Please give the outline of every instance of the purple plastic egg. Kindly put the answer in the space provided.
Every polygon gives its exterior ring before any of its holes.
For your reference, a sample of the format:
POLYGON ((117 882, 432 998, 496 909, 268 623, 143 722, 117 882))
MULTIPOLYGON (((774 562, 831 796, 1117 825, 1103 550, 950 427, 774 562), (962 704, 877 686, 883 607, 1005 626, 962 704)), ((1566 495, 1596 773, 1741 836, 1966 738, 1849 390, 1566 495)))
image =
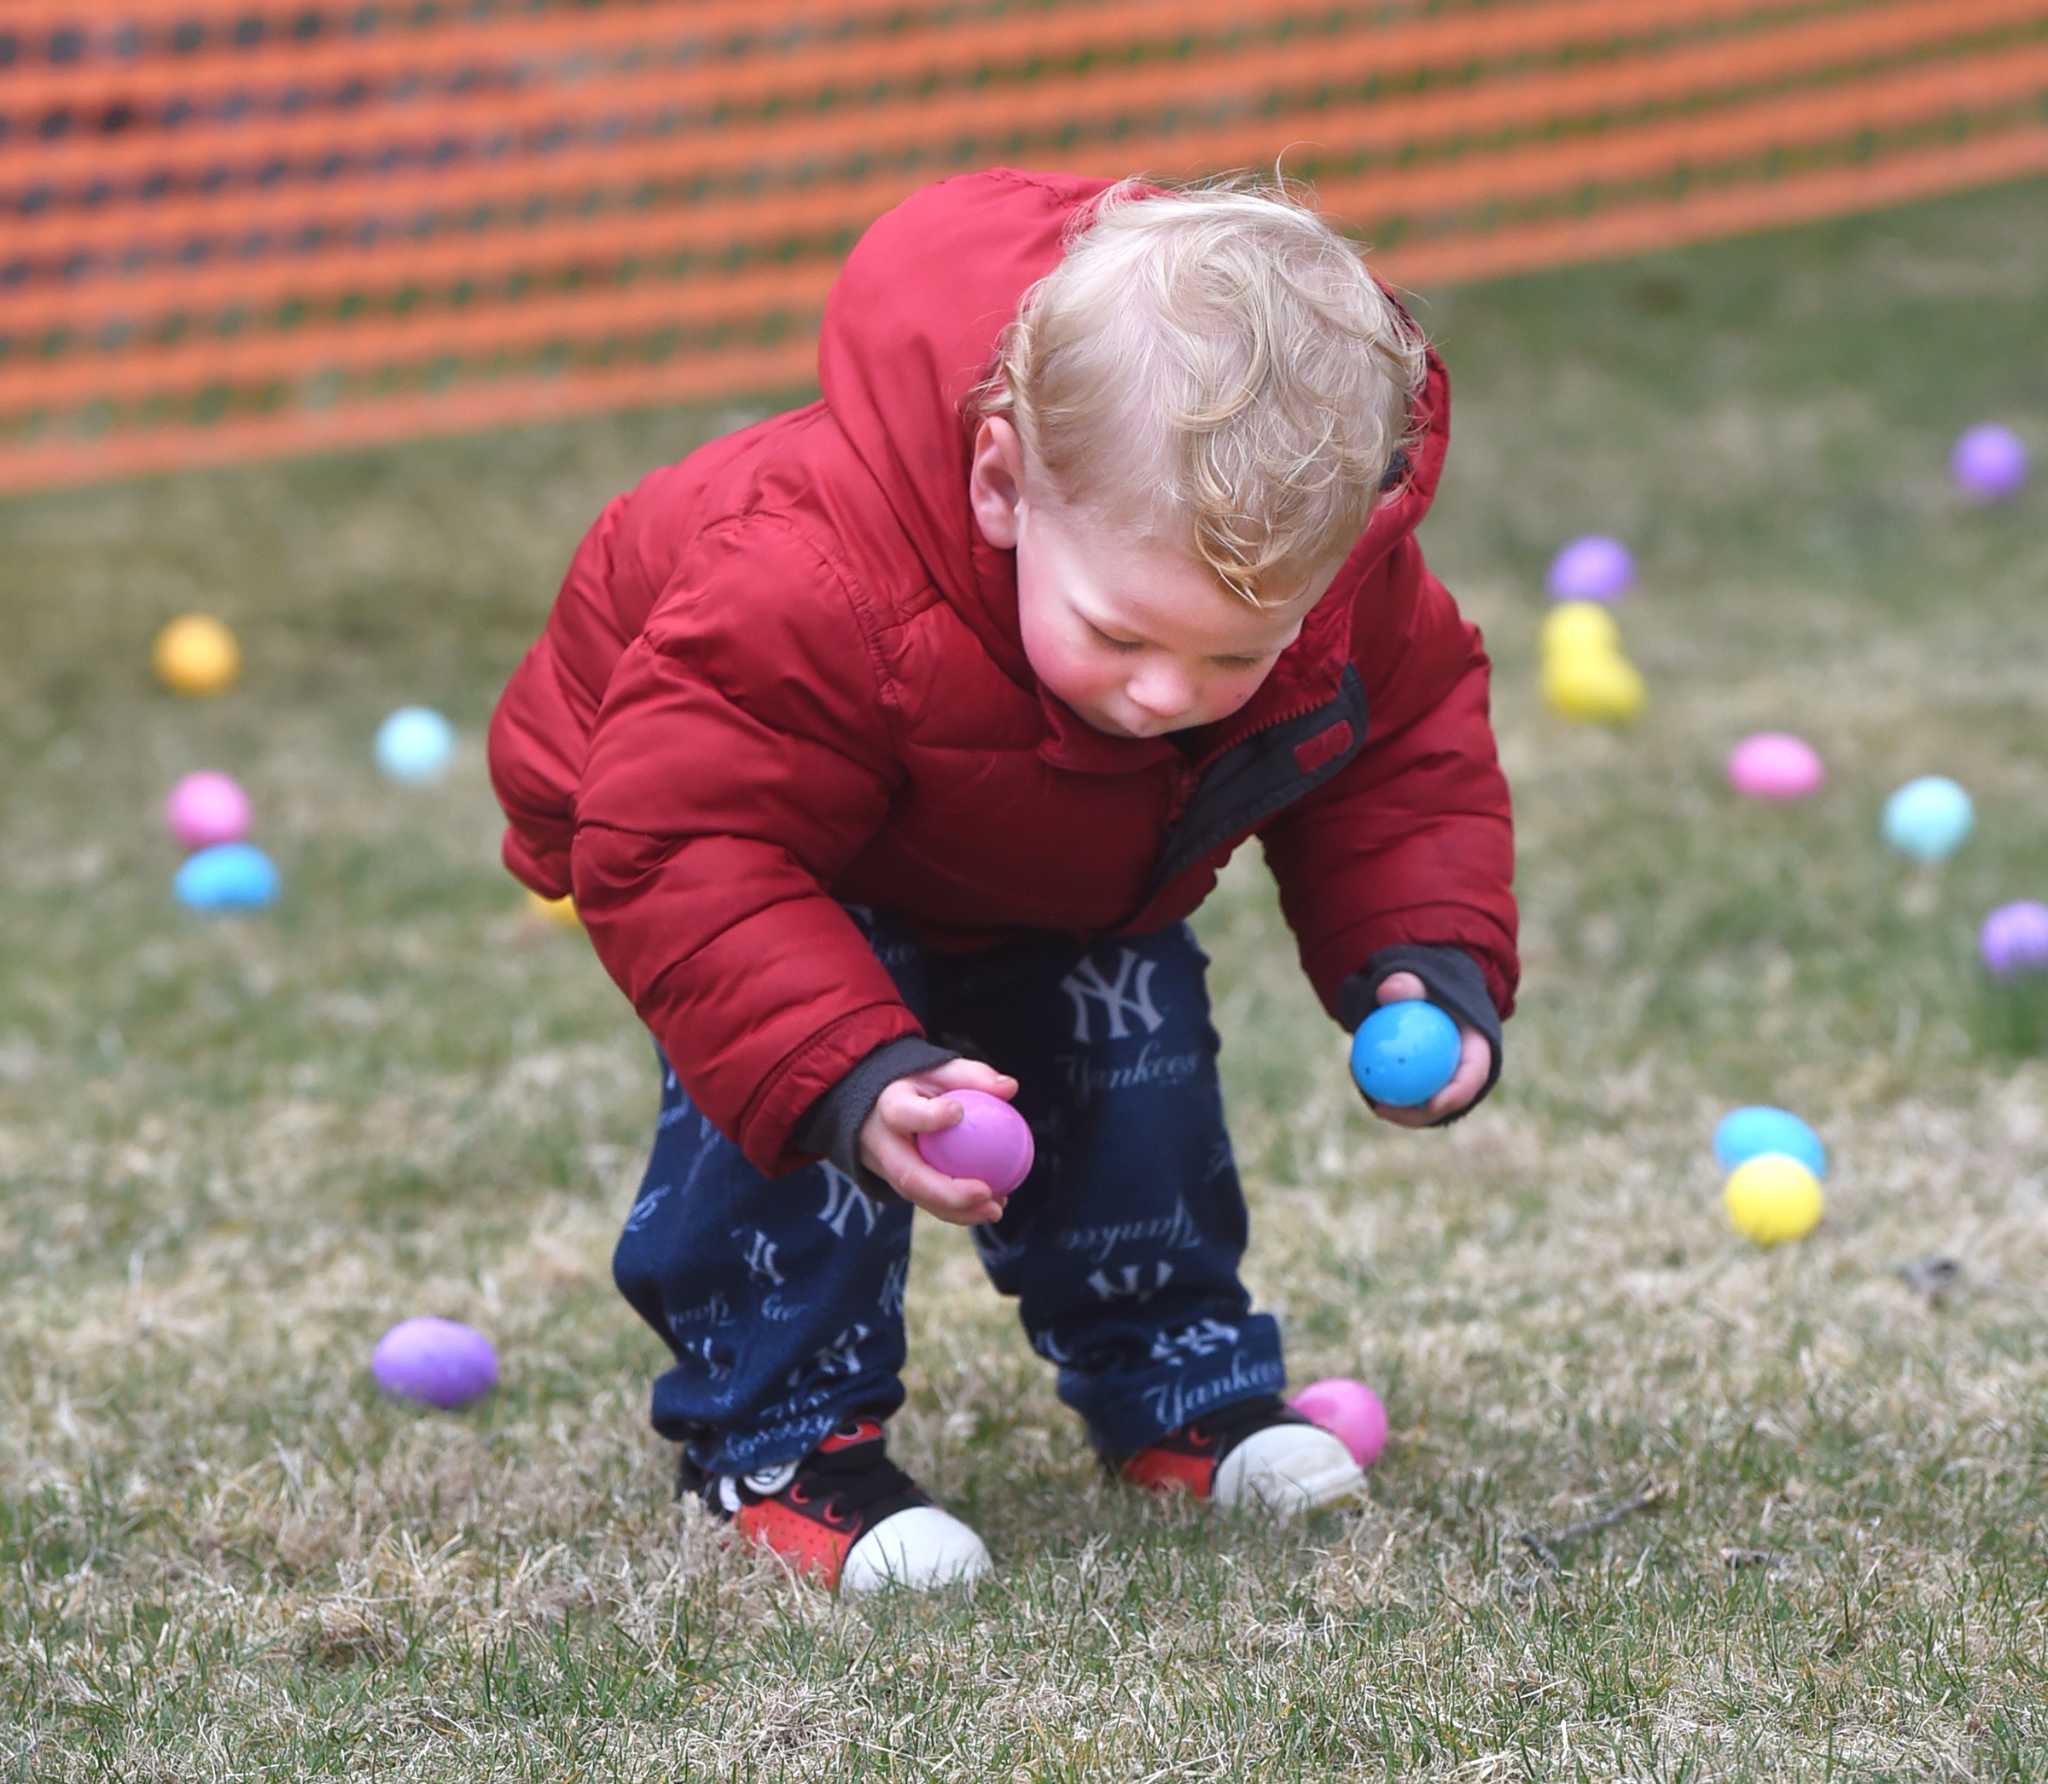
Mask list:
POLYGON ((1382 1401, 1372 1389, 1353 1378, 1326 1378, 1310 1383, 1288 1401, 1293 1409, 1343 1440, 1361 1469, 1369 1469, 1381 1454, 1388 1434, 1388 1419, 1382 1401))
POLYGON ((2028 461, 2026 446, 2014 431, 1992 423, 1968 429, 1957 441, 1951 453, 1951 472, 1958 485, 1969 495, 1982 501, 1996 501, 2014 494, 2026 480, 2028 461))
POLYGON ((1803 739, 1787 733, 1768 732, 1754 734, 1740 741, 1727 761, 1727 777, 1738 792, 1753 798, 1780 800, 1803 798, 1817 790, 1825 779, 1825 768, 1819 756, 1803 739))
POLYGON ((445 1409, 462 1407, 490 1391, 498 1381, 498 1360, 489 1338, 465 1324, 437 1317, 424 1316, 405 1319, 387 1331, 375 1347, 371 1362, 373 1376, 386 1393, 445 1409))
POLYGON ((952 1177, 984 1181, 997 1198, 1007 1197, 1028 1175, 1035 1157, 1034 1139, 1026 1121, 1005 1100, 971 1088, 946 1092, 947 1097, 961 1106, 964 1118, 951 1128, 918 1135, 918 1149, 927 1162, 952 1177))
POLYGON ((1611 537, 1591 535, 1574 539, 1559 552, 1550 565, 1547 582, 1550 595, 1557 600, 1615 601, 1628 591, 1634 580, 1634 562, 1626 547, 1611 537))
POLYGON ((1995 908, 1984 921, 1979 936, 1980 956, 1994 977, 2005 979, 2032 972, 2048 972, 2048 905, 2024 899, 1995 908))
POLYGON ((246 792, 229 776, 213 771, 200 771, 185 775, 174 785, 163 808, 167 825, 180 844, 194 850, 242 840, 250 826, 251 808, 246 792))

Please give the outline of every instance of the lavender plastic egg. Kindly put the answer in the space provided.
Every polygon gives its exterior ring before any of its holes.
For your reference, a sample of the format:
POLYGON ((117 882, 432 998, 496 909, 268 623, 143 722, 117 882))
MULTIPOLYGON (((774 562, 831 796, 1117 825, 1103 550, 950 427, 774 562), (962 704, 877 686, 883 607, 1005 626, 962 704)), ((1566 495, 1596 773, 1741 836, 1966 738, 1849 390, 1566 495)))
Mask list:
POLYGON ((1980 955, 1989 971, 2001 980, 2033 972, 2048 972, 2048 905, 2024 899, 1994 909, 1983 922, 1979 938, 1980 955))
POLYGON ((229 776, 213 771, 198 771, 180 778, 167 797, 164 810, 165 822, 179 843, 190 850, 241 841, 250 826, 251 808, 246 792, 229 776))
POLYGON ((1969 429, 1957 440, 1951 455, 1951 473, 1958 484, 1969 496, 1986 501, 2000 500, 2015 493, 2026 480, 2029 459, 2025 445, 2013 430, 1994 424, 1986 424, 1969 429))
POLYGON ((1590 534, 1571 541, 1552 559, 1546 584, 1553 599, 1611 602, 1625 594, 1634 582, 1634 562, 1626 547, 1611 537, 1590 534))
POLYGON ((985 1182, 998 1199, 1006 1197, 1028 1176, 1036 1154, 1032 1132, 1024 1118, 1001 1098, 971 1088, 946 1092, 963 1110, 962 1120, 952 1127, 918 1135, 917 1145, 924 1160, 953 1177, 985 1182))
POLYGON ((1753 798, 1781 800, 1802 798, 1817 790, 1825 778, 1825 769, 1816 751, 1800 737, 1768 731, 1745 738, 1730 755, 1727 765, 1728 778, 1737 791, 1753 798))
POLYGON ((405 1319, 388 1330, 375 1347, 371 1361, 372 1374, 384 1392, 444 1409, 463 1407, 491 1390, 498 1383, 498 1361, 490 1339, 466 1324, 438 1317, 424 1316, 405 1319))

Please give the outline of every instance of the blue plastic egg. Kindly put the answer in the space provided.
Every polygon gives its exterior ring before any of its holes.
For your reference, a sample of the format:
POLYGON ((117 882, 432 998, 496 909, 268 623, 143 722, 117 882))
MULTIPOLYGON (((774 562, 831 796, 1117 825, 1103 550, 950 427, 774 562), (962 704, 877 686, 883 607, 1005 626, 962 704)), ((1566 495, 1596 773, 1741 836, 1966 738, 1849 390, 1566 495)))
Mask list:
POLYGON ((1945 859, 1969 836, 1975 815, 1970 795, 1956 782, 1943 776, 1923 776, 1905 783, 1890 796, 1883 811, 1882 828, 1884 839, 1893 847, 1917 859, 1930 862, 1945 859))
POLYGON ((1758 1155, 1770 1153, 1791 1156, 1811 1171, 1817 1179, 1826 1177, 1827 1155, 1822 1141, 1810 1125, 1789 1111, 1771 1106, 1755 1105, 1734 1109, 1718 1123, 1713 1136, 1713 1147, 1717 1163, 1728 1172, 1758 1155))
POLYGON ((407 783, 433 780, 445 771, 453 753, 454 731, 448 721, 436 711, 419 705, 395 709, 380 725, 373 745, 378 766, 387 776, 407 783))
POLYGON ((1370 1100, 1395 1107, 1415 1107, 1426 1103, 1455 1075, 1461 1052, 1461 1038, 1455 1021, 1440 1008, 1421 999, 1406 999, 1382 1005, 1359 1026, 1351 1047, 1351 1067, 1355 1081, 1370 1100))
POLYGON ((272 903, 280 893, 279 872, 263 851, 247 843, 236 842, 207 847, 189 856, 178 870, 173 884, 177 898, 191 908, 214 912, 261 908, 272 903))

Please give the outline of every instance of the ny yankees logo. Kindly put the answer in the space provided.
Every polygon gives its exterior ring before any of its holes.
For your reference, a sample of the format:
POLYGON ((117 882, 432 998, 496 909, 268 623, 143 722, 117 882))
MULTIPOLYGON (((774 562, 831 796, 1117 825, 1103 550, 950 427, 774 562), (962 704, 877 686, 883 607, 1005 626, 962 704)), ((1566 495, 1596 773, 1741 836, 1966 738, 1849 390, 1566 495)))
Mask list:
POLYGON ((778 1287, 784 1285, 786 1280, 776 1266, 777 1244, 758 1228, 737 1227, 730 1230, 730 1238, 741 1239, 751 1231, 752 1241, 746 1250, 745 1261, 751 1276, 768 1281, 778 1287))
POLYGON ((857 1322, 814 1353, 808 1364, 791 1371, 786 1384, 792 1388, 800 1387, 809 1376, 856 1376, 860 1369, 859 1345, 869 1334, 870 1329, 866 1324, 857 1322))
POLYGON ((828 1162, 820 1161, 819 1168, 824 1177, 825 1205, 818 1218, 830 1227, 838 1238, 845 1238, 849 1217, 857 1207, 864 1219, 864 1237, 873 1234, 881 1212, 880 1200, 863 1192, 854 1179, 828 1162))
POLYGON ((1029 1331, 1028 1339, 1031 1346, 1039 1355, 1049 1361, 1062 1365, 1070 1364, 1073 1360, 1071 1353, 1057 1339, 1050 1328, 1029 1331))
POLYGON ((1206 1357, 1221 1347, 1238 1342, 1239 1328, 1205 1316, 1201 1321, 1189 1325, 1177 1334, 1157 1333, 1152 1340, 1150 1355, 1152 1360, 1165 1362, 1174 1367, 1182 1367, 1188 1355, 1206 1357))
POLYGON ((1152 1000, 1150 988, 1157 962, 1142 959, 1133 949, 1121 948, 1115 978, 1106 981, 1093 956, 1084 957, 1075 970, 1062 978, 1061 987, 1073 1001, 1075 1013, 1074 1043, 1084 1045, 1091 1043, 1090 1002, 1099 1002, 1105 1014, 1108 1039, 1123 1040, 1131 1034, 1125 1017, 1136 1017, 1148 1035, 1156 1033, 1166 1020, 1152 1000))
POLYGON ((879 1311, 889 1315, 900 1315, 904 1308, 909 1260, 906 1255, 892 1263, 886 1273, 878 1300, 879 1311))
POLYGON ((1101 1268, 1093 1272, 1085 1279, 1101 1300, 1133 1299, 1141 1304, 1147 1301, 1174 1276, 1174 1266, 1164 1261, 1159 1261, 1148 1267, 1152 1280, 1146 1283, 1147 1266, 1135 1264, 1121 1266, 1119 1272, 1120 1280, 1101 1268))
POLYGON ((698 1358, 704 1365, 707 1377, 714 1382, 728 1379, 733 1373, 733 1355, 729 1347, 716 1339, 708 1337, 680 1346, 681 1354, 698 1358))
POLYGON ((648 1191, 635 1201, 624 1225, 624 1233, 634 1233, 642 1229, 671 1189, 672 1185, 662 1184, 648 1191))

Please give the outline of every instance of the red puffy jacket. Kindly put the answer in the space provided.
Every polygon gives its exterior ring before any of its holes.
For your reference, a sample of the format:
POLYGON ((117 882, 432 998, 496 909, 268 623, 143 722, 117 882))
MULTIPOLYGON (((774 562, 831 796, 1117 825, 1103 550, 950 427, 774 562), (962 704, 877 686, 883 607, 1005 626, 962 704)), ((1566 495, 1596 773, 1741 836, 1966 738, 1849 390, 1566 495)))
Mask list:
POLYGON ((1437 485, 1447 441, 1447 380, 1432 355, 1414 463, 1255 697, 1225 722, 1175 741, 1098 735, 1036 684, 1019 642, 1013 554, 986 546, 970 519, 963 396, 989 369, 997 333, 1059 255, 1062 228, 1107 182, 997 170, 942 181, 882 217, 854 248, 829 301, 820 346, 822 400, 709 443, 608 504, 576 553, 542 635, 514 672, 490 727, 490 772, 509 821, 503 855, 513 874, 544 896, 573 892, 597 954, 660 1042, 693 1102, 766 1173, 807 1162, 792 1136, 806 1110, 877 1046, 922 1032, 840 902, 887 908, 938 949, 974 949, 1035 929, 1091 935, 1152 930, 1192 913, 1239 842, 1260 835, 1309 979, 1334 1016, 1340 984, 1382 947, 1452 943, 1475 957, 1504 1016, 1517 978, 1509 805, 1487 717, 1488 660, 1411 537, 1437 485))

